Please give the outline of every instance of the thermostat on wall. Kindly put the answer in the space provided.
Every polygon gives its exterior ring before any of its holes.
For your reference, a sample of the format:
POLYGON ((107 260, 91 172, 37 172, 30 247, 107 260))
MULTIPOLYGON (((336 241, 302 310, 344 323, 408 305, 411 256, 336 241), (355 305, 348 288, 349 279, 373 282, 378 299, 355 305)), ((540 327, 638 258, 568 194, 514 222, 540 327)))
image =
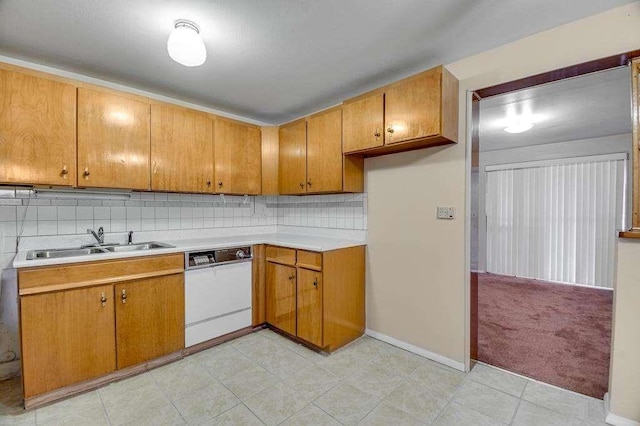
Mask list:
POLYGON ((450 220, 455 218, 455 208, 453 207, 437 207, 437 218, 440 219, 448 219, 450 220))

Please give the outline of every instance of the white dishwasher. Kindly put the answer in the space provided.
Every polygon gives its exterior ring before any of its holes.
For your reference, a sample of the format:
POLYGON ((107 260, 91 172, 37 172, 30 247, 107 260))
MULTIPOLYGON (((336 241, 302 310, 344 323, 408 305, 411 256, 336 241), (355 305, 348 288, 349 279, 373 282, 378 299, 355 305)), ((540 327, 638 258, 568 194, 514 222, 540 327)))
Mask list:
POLYGON ((203 250, 185 253, 185 346, 188 347, 252 325, 252 254, 251 247, 234 247, 222 249, 203 250))

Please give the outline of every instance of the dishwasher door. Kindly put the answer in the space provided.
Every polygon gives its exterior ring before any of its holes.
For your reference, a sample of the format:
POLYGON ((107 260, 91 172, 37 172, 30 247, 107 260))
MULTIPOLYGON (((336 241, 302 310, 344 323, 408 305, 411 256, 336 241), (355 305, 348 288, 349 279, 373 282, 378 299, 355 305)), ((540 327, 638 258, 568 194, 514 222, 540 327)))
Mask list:
POLYGON ((252 263, 248 261, 185 271, 185 343, 186 347, 250 326, 252 322, 252 263))

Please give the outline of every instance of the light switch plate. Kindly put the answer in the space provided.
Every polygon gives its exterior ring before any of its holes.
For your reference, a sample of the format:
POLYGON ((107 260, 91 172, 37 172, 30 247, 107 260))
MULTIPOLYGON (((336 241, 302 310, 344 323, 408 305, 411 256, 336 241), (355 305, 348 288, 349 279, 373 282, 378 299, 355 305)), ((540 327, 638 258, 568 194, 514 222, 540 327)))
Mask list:
POLYGON ((453 207, 443 207, 439 206, 438 208, 437 206, 437 218, 440 219, 446 219, 451 220, 455 218, 455 208, 453 207))

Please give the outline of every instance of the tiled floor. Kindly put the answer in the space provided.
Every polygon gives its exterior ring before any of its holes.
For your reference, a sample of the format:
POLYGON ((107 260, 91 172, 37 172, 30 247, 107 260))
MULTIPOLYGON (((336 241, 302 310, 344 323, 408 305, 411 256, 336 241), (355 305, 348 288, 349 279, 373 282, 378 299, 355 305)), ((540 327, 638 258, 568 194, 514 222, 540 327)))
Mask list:
POLYGON ((603 402, 530 381, 483 365, 477 365, 470 374, 464 374, 368 337, 364 337, 329 356, 317 354, 270 331, 263 330, 152 371, 46 407, 26 412, 20 408, 19 380, 0 382, 0 424, 33 425, 65 424, 70 425, 166 425, 183 424, 232 425, 424 425, 598 425, 604 425, 603 402))

